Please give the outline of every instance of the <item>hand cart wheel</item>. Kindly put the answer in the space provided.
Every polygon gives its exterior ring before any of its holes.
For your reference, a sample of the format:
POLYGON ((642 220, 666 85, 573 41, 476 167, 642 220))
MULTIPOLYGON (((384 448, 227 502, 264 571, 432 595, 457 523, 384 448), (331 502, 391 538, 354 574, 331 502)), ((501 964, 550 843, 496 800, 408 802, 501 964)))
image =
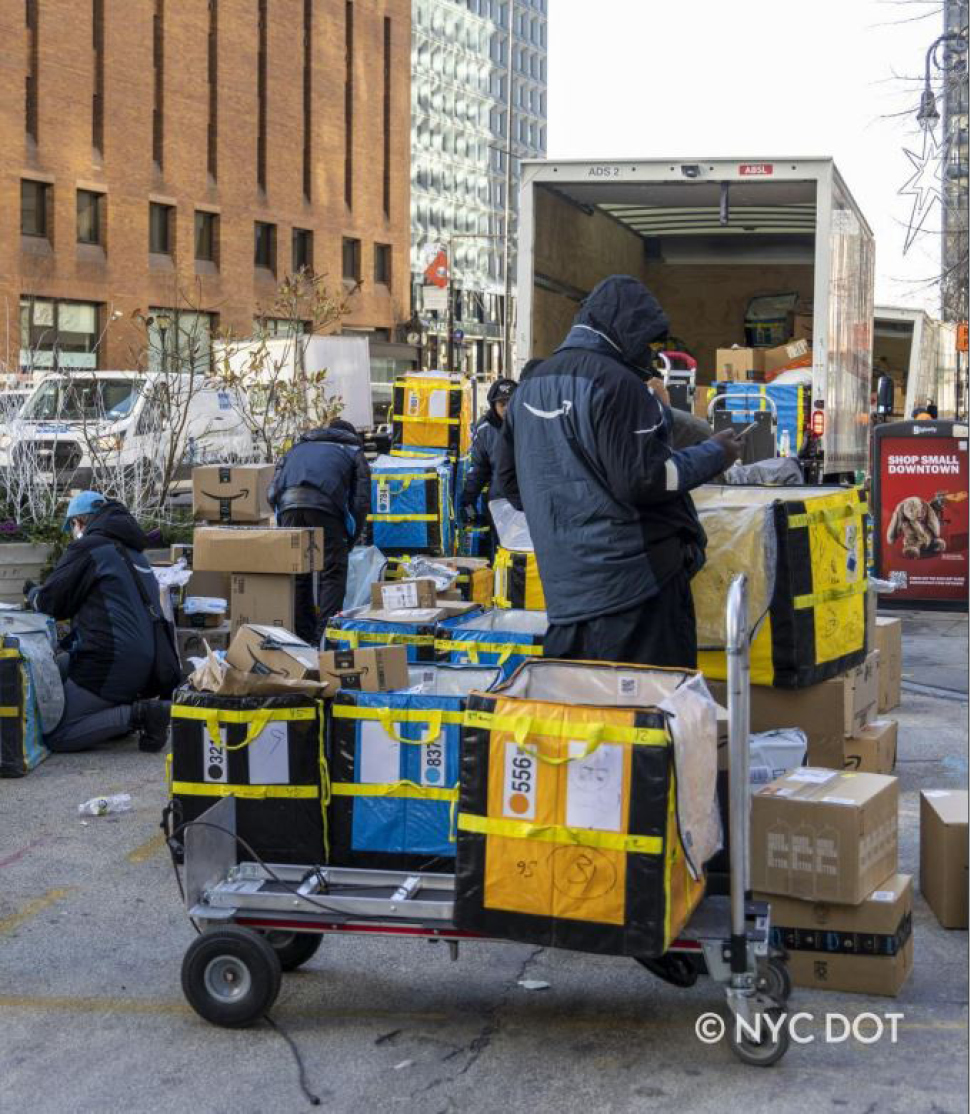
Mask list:
POLYGON ((276 953, 263 936, 249 929, 238 926, 224 926, 205 932, 194 940, 185 953, 181 972, 183 992, 190 1005, 202 1017, 213 1024, 233 1028, 246 1027, 265 1015, 275 1002, 281 985, 281 965, 276 953))
POLYGON ((790 973, 784 960, 778 957, 771 957, 759 967, 757 983, 757 989, 762 993, 771 998, 781 1006, 787 1004, 792 992, 792 982, 790 973))
POLYGON ((772 1065, 784 1056, 790 1046, 790 1036, 784 1010, 780 1007, 770 1007, 762 1012, 762 1018, 771 1018, 771 1026, 762 1023, 760 1040, 751 1039, 738 1032, 736 1024, 730 1023, 727 1028, 728 1039, 732 1050, 741 1061, 749 1065, 767 1067, 772 1065))
POLYGON ((316 954, 323 940, 322 933, 304 933, 282 930, 266 930, 264 937, 276 954, 283 972, 287 972, 295 970, 311 959, 316 954))

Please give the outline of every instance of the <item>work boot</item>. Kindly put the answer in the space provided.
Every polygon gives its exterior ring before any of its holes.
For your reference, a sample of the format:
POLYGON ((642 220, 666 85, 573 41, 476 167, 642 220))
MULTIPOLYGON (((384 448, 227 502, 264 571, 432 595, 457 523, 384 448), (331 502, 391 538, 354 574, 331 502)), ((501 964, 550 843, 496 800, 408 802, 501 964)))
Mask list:
POLYGON ((171 715, 171 701, 147 700, 135 702, 132 715, 132 727, 139 731, 139 750, 146 752, 158 752, 166 745, 171 715))

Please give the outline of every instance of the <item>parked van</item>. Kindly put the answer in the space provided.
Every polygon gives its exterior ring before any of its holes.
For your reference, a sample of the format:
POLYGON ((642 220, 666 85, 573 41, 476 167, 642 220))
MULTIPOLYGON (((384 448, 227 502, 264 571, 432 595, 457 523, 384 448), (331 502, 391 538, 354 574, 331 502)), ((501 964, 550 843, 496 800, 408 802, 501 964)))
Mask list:
POLYGON ((42 483, 67 490, 88 488, 97 475, 120 469, 139 469, 144 474, 161 474, 174 446, 179 463, 175 479, 187 479, 195 464, 254 459, 252 437, 239 418, 230 392, 207 382, 200 387, 198 376, 124 371, 83 372, 47 375, 31 394, 16 417, 0 426, 0 468, 25 467, 42 483))

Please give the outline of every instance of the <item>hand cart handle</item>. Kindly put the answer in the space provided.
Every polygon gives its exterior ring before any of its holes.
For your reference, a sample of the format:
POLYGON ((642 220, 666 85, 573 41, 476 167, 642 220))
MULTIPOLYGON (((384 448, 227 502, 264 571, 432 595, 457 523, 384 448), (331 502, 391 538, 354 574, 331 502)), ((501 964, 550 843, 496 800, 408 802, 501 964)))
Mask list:
POLYGON ((733 578, 728 591, 726 612, 729 739, 729 771, 730 895, 732 947, 732 972, 746 971, 746 945, 745 900, 749 885, 749 833, 750 811, 749 767, 750 761, 750 634, 748 623, 747 578, 742 574, 733 578))

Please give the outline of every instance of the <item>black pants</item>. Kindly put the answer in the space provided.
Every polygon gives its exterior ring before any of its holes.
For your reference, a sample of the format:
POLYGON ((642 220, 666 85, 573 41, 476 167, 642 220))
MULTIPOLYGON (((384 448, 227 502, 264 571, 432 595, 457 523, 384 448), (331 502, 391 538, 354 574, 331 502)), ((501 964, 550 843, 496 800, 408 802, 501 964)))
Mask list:
POLYGON ((295 597, 295 634, 312 645, 318 645, 330 617, 341 609, 346 591, 348 569, 349 543, 345 523, 321 511, 310 508, 293 508, 280 513, 280 525, 286 527, 311 527, 322 528, 324 532, 324 557, 322 570, 317 573, 317 601, 315 607, 313 596, 313 573, 296 576, 295 597))
POLYGON ((667 580, 654 597, 628 610, 573 624, 550 624, 544 642, 544 656, 551 658, 628 663, 694 669, 697 664, 697 645, 696 622, 688 574, 683 570, 667 580))

